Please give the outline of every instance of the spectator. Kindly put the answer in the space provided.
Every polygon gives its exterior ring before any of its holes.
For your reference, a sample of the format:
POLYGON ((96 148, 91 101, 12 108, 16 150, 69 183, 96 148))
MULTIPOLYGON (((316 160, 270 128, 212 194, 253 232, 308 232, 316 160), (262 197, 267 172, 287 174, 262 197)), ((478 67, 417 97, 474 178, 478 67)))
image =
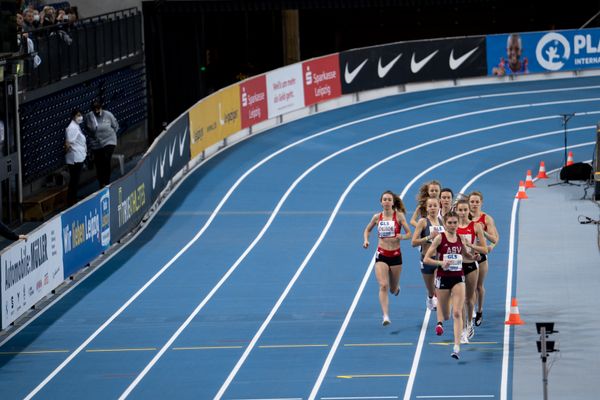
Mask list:
POLYGON ((43 18, 41 14, 40 17, 42 18, 41 26, 46 27, 50 26, 55 25, 56 21, 56 10, 51 6, 45 6, 42 12, 43 16, 43 18))
POLYGON ((77 192, 82 168, 86 158, 87 151, 86 138, 79 125, 83 122, 83 117, 81 111, 77 109, 72 112, 71 121, 66 129, 65 140, 65 147, 66 151, 65 160, 68 167, 70 176, 68 189, 67 200, 69 206, 74 205, 77 201, 77 192))
POLYGON ((98 100, 92 102, 92 111, 86 115, 86 126, 88 130, 90 138, 90 146, 93 152, 96 173, 100 188, 102 188, 110 183, 111 165, 112 154, 117 143, 117 132, 119 128, 118 122, 112 113, 103 109, 102 103, 98 100))
MULTIPOLYGON (((26 9, 24 12, 24 17, 23 30, 24 32, 28 32, 32 30, 37 28, 34 14, 34 10, 30 9, 26 9)), ((38 25, 39 23, 39 13, 38 15, 38 25)))
POLYGON ((33 12, 33 25, 36 29, 40 27, 40 23, 41 19, 40 13, 38 10, 34 9, 33 12))
POLYGON ((21 32, 23 31, 24 23, 24 18, 22 14, 17 12, 16 17, 17 31, 21 32))
POLYGON ((0 221, 0 235, 8 239, 13 240, 19 240, 21 239, 26 240, 28 236, 20 234, 17 234, 0 221))

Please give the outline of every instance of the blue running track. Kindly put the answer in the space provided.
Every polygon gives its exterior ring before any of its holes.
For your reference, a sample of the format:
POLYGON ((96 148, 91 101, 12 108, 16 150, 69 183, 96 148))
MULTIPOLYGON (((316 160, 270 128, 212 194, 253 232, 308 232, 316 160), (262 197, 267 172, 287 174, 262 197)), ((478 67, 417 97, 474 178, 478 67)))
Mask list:
POLYGON ((390 399, 457 398, 511 398, 510 352, 504 352, 507 279, 518 274, 518 265, 511 265, 510 228, 513 199, 527 168, 537 172, 541 159, 551 171, 563 162, 563 129, 559 113, 578 113, 569 123, 568 142, 579 159, 591 158, 596 124, 600 117, 600 77, 588 77, 453 88, 403 94, 311 116, 252 137, 213 157, 188 176, 141 233, 107 262, 0 347, 0 379, 3 399, 33 398, 48 399, 165 399, 390 399), (485 195, 483 209, 494 217, 502 239, 490 257, 484 320, 470 344, 463 346, 460 362, 450 358, 451 331, 438 338, 434 333, 435 317, 425 310, 425 291, 419 269, 419 254, 408 241, 402 242, 404 264, 401 295, 390 299, 392 325, 382 328, 377 286, 372 268, 373 249, 362 249, 362 231, 372 215, 380 210, 379 195, 388 188, 402 194, 410 214, 415 206, 415 196, 420 184, 433 178, 457 192, 479 190, 485 195))

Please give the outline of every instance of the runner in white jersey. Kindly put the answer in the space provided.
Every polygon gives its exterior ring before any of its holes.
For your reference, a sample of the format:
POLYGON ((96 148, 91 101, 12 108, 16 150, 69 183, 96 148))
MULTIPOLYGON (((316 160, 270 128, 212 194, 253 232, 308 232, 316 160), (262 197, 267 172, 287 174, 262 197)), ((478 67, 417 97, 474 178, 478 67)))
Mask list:
POLYGON ((383 315, 382 325, 390 325, 388 291, 397 296, 400 291, 400 277, 402 269, 402 258, 400 246, 400 240, 411 239, 411 232, 405 216, 405 207, 400 197, 390 191, 386 191, 381 196, 380 200, 383 211, 374 215, 363 232, 363 248, 369 248, 369 235, 372 229, 377 225, 378 239, 378 245, 375 262, 375 272, 379 287, 379 299, 383 315), (401 227, 405 230, 406 234, 401 234, 401 227))
POLYGON ((439 200, 435 198, 428 198, 426 201, 427 216, 419 220, 413 234, 411 243, 413 247, 421 246, 421 272, 427 293, 426 303, 426 307, 432 311, 436 310, 437 304, 437 298, 435 295, 435 272, 438 266, 424 263, 423 258, 433 239, 438 236, 441 232, 445 232, 442 220, 439 216, 440 207, 439 200))

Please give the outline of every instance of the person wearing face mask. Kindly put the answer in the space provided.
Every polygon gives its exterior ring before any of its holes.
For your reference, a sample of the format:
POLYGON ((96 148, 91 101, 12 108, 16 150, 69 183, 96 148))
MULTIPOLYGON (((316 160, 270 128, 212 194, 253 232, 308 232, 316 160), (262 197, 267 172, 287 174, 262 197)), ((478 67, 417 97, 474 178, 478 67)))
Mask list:
POLYGON ((97 100, 92 103, 92 111, 86 115, 86 125, 90 138, 90 146, 93 152, 97 178, 101 189, 110 183, 111 167, 111 161, 113 152, 117 143, 117 132, 119 129, 119 125, 116 119, 112 113, 103 109, 102 103, 97 100))
POLYGON ((65 161, 68 166, 70 178, 68 188, 67 201, 69 206, 74 205, 77 201, 77 192, 82 168, 86 158, 87 151, 86 138, 79 125, 83 122, 83 117, 81 111, 77 109, 72 112, 72 118, 70 123, 66 129, 65 140, 65 146, 66 152, 65 161))
POLYGON ((33 22, 32 24, 35 29, 39 28, 40 26, 40 14, 38 10, 33 10, 33 22))

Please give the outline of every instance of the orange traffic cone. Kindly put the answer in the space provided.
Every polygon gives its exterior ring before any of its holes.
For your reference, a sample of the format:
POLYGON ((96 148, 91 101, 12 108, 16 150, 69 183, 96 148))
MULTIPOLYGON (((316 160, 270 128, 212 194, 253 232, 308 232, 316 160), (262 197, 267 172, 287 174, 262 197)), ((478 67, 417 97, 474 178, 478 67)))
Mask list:
POLYGON ((516 194, 515 198, 520 199, 528 199, 528 197, 525 191, 525 186, 523 181, 520 181, 519 185, 519 189, 517 194, 516 194))
POLYGON ((537 179, 548 179, 548 177, 546 173, 546 170, 544 161, 541 161, 539 171, 537 177, 537 179))
POLYGON ((522 325, 526 323, 522 320, 521 320, 519 312, 516 298, 512 298, 511 306, 510 310, 509 319, 504 323, 507 325, 522 325))
POLYGON ((533 181, 532 176, 531 170, 528 170, 527 173, 526 177, 525 186, 526 189, 530 188, 534 188, 536 187, 533 181))
POLYGON ((574 164, 573 156, 573 152, 571 151, 570 151, 568 153, 567 163, 566 161, 566 166, 569 166, 574 164))

